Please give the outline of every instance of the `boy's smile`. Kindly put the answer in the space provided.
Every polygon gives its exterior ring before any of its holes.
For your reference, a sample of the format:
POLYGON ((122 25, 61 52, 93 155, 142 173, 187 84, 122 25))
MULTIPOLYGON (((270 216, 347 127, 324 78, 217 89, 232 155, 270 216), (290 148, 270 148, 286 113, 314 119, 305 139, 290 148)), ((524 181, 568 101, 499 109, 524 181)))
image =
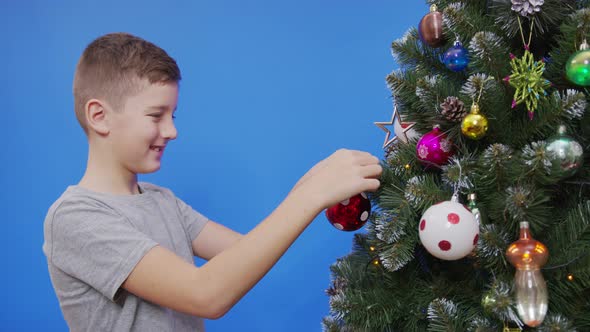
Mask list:
POLYGON ((162 146, 152 146, 151 149, 157 151, 155 152, 159 152, 163 151, 164 147, 162 146))
POLYGON ((157 159, 160 160, 163 154, 163 153, 165 146, 152 146, 149 148, 157 154, 157 159))

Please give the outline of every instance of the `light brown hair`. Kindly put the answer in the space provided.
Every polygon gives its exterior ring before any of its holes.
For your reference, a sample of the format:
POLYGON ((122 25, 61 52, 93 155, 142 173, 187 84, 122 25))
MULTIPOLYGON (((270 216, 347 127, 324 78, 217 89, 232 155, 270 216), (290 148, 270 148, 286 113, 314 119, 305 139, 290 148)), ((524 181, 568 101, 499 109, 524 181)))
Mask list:
POLYGON ((143 86, 142 80, 146 79, 151 83, 176 83, 180 81, 181 75, 175 60, 168 55, 165 51, 156 45, 143 39, 127 33, 111 33, 100 37, 91 42, 84 51, 77 65, 74 78, 73 89, 76 116, 83 129, 87 134, 87 128, 85 114, 85 106, 88 101, 93 98, 104 100, 117 111, 122 109, 127 97, 139 92, 143 86))

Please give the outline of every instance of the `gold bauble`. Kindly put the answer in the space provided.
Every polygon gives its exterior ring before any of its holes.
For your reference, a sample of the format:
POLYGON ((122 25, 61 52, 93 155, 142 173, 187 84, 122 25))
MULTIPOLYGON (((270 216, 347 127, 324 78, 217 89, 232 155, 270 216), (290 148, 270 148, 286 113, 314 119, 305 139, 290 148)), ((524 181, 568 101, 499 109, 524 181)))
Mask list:
POLYGON ((478 140, 485 136, 488 129, 488 119, 483 115, 479 113, 479 106, 474 103, 471 107, 470 113, 462 120, 461 126, 461 130, 464 135, 469 138, 474 140, 478 140))

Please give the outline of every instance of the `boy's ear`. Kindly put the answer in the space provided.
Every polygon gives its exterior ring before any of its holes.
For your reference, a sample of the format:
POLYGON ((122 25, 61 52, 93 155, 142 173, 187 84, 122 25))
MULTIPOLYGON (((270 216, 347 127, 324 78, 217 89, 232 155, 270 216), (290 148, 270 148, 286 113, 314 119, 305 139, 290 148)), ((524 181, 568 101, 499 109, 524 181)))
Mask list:
POLYGON ((87 123, 88 129, 96 132, 100 135, 107 135, 110 131, 107 119, 107 111, 106 106, 103 101, 96 99, 91 99, 86 103, 85 108, 85 112, 87 123))

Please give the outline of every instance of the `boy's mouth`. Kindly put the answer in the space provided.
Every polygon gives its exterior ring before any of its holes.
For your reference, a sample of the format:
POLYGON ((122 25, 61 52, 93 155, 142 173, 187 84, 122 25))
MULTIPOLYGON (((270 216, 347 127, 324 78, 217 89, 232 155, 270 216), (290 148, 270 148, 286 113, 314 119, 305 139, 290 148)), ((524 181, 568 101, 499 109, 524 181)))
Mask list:
POLYGON ((150 150, 151 149, 157 152, 160 152, 164 150, 164 146, 150 146, 150 150))

